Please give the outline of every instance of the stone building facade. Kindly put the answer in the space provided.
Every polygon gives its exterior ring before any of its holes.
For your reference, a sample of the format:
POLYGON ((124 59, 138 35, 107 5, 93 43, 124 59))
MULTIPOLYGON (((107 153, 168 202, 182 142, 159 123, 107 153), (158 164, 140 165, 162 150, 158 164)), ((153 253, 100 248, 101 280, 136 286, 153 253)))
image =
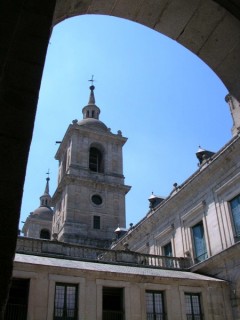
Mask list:
MULTIPOLYGON (((192 305, 187 300, 192 297, 196 306, 200 305, 201 311, 196 307, 196 319, 208 319, 229 320, 233 319, 229 295, 229 287, 227 282, 187 271, 173 270, 136 265, 125 262, 115 264, 86 261, 84 259, 74 260, 69 257, 65 259, 43 256, 21 254, 16 254, 13 277, 17 279, 22 278, 29 279, 29 292, 34 294, 29 294, 28 307, 28 319, 40 320, 61 319, 124 319, 133 320, 154 319, 154 315, 158 315, 157 319, 184 320, 189 312, 186 308, 192 305), (69 290, 74 288, 74 304, 73 308, 76 312, 74 316, 66 318, 60 316, 56 318, 57 308, 62 306, 56 302, 57 290, 63 290, 65 285, 69 290), (154 297, 156 308, 154 313, 150 307, 154 297), (35 299, 41 295, 42 299, 35 299)), ((21 246, 19 243, 19 251, 21 246)))
POLYGON ((240 135, 235 131, 234 137, 218 152, 203 162, 195 173, 181 185, 176 186, 169 196, 157 206, 151 209, 143 219, 133 228, 126 233, 112 248, 117 249, 123 249, 128 243, 128 248, 133 251, 155 254, 189 258, 192 264, 191 271, 196 272, 228 281, 231 291, 230 299, 232 304, 234 319, 240 319, 240 273, 239 269, 240 259, 238 252, 240 248, 240 157, 240 135))
POLYGON ((58 184, 53 200, 55 207, 51 240, 23 237, 18 238, 14 267, 12 287, 7 308, 6 320, 15 319, 10 316, 11 312, 21 312, 13 308, 14 302, 22 306, 27 320, 58 319, 138 320, 145 319, 184 320, 188 319, 211 320, 231 320, 240 319, 240 276, 239 272, 240 206, 240 136, 237 127, 238 112, 232 112, 234 123, 233 137, 222 149, 215 153, 202 149, 198 149, 199 169, 180 185, 175 184, 172 192, 165 198, 152 195, 149 199, 150 209, 142 220, 111 244, 111 249, 105 246, 110 243, 117 223, 125 228, 125 213, 124 196, 130 187, 124 185, 124 179, 122 169, 122 147, 126 140, 120 133, 114 136, 98 118, 100 110, 95 104, 93 89, 91 86, 89 103, 83 110, 83 120, 74 122, 70 125, 55 157, 59 160, 59 175, 58 184), (95 228, 93 216, 99 216, 101 222, 99 228, 95 228), (22 291, 22 301, 15 294, 22 291), (115 208, 113 200, 118 200, 115 208), (90 148, 94 148, 93 155, 90 148))

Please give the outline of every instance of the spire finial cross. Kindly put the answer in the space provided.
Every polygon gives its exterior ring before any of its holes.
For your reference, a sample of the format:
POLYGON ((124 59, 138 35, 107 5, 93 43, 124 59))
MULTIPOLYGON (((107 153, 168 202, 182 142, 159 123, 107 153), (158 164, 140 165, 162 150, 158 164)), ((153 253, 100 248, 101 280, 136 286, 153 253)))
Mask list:
POLYGON ((91 76, 93 77, 89 80, 88 81, 92 82, 92 86, 95 80, 93 79, 94 77, 94 75, 91 76))
POLYGON ((49 168, 47 174, 46 172, 47 178, 47 180, 51 179, 49 177, 50 173, 49 168))

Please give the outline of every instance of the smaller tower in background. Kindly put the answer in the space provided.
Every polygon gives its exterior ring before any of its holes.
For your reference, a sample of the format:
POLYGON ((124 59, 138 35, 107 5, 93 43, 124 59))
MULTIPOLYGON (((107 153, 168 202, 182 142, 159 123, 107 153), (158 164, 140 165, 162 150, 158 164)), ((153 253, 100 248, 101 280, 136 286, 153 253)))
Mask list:
POLYGON ((236 136, 240 131, 240 104, 237 99, 230 94, 228 94, 225 98, 225 100, 229 105, 233 121, 232 134, 234 136, 236 136))
POLYGON ((48 176, 46 179, 46 184, 45 189, 43 195, 40 196, 40 205, 37 209, 30 213, 25 222, 22 231, 24 235, 24 236, 34 238, 51 239, 52 221, 53 215, 53 211, 51 207, 52 203, 52 201, 51 197, 49 193, 49 183, 50 179, 48 176))

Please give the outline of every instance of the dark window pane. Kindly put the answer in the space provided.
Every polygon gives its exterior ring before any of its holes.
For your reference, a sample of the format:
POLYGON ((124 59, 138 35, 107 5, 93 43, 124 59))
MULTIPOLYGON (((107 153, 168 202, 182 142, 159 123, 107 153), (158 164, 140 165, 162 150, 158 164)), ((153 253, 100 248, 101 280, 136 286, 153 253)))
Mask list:
POLYGON ((187 319, 200 320, 204 319, 201 311, 200 297, 200 294, 188 293, 186 293, 185 296, 185 307, 187 319))
POLYGON ((124 290, 123 288, 103 287, 103 299, 102 303, 103 315, 102 319, 105 320, 124 320, 124 311, 123 298, 124 290))
POLYGON ((63 320, 70 319, 74 320, 77 319, 77 285, 65 284, 56 284, 55 293, 54 315, 54 319, 57 320, 63 320))
POLYGON ((101 151, 96 148, 92 147, 89 152, 89 168, 91 171, 98 172, 103 172, 103 166, 102 155, 101 151))
POLYGON ((6 307, 5 313, 4 320, 26 320, 27 318, 28 302, 29 288, 30 280, 28 279, 21 279, 13 278, 12 281, 9 294, 8 301, 6 307))
MULTIPOLYGON (((168 257, 172 257, 173 255, 172 250, 172 246, 170 241, 169 243, 164 246, 163 249, 163 255, 168 257)), ((165 262, 165 266, 168 268, 174 267, 173 262, 171 259, 164 259, 166 260, 165 262)))
POLYGON ((169 256, 172 257, 173 256, 172 251, 172 246, 170 241, 169 243, 164 246, 163 249, 164 252, 163 252, 165 256, 169 256))
POLYGON ((157 291, 146 291, 145 296, 146 304, 147 320, 164 320, 165 318, 164 303, 163 296, 163 292, 157 291))
POLYGON ((96 229, 100 229, 100 216, 94 216, 93 219, 93 228, 96 229))
POLYGON ((239 237, 240 235, 240 195, 234 198, 234 199, 230 201, 230 203, 233 219, 236 235, 237 236, 239 237))
POLYGON ((97 205, 101 205, 102 204, 102 200, 101 196, 97 195, 93 195, 92 198, 92 202, 97 205))
POLYGON ((194 242, 195 254, 195 258, 197 262, 199 262, 205 260, 207 257, 206 243, 205 242, 204 230, 202 222, 193 227, 192 229, 194 242))
POLYGON ((50 231, 46 229, 42 229, 40 233, 40 238, 43 239, 50 239, 50 231))

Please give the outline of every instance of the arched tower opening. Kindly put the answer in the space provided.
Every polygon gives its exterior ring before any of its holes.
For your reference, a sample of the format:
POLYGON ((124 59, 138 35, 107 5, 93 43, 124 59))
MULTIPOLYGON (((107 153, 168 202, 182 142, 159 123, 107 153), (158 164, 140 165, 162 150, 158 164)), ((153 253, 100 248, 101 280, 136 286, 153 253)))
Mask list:
POLYGON ((50 240, 51 238, 51 232, 47 229, 42 229, 40 232, 40 238, 43 239, 50 240))
POLYGON ((90 170, 95 172, 102 173, 104 172, 104 161, 102 152, 97 148, 95 147, 90 147, 89 154, 89 168, 90 170))

